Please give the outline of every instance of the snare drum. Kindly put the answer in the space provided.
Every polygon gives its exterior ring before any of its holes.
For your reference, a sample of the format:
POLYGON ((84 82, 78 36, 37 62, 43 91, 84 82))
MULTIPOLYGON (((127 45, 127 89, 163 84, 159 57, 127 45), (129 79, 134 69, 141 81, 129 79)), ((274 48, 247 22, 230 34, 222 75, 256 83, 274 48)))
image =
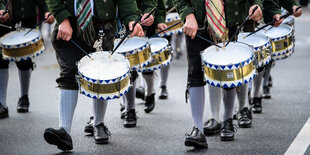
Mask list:
MULTIPOLYGON (((278 27, 274 27, 268 31, 267 32, 264 30, 259 31, 258 33, 263 34, 271 38, 272 46, 272 58, 275 60, 279 60, 284 59, 288 57, 292 54, 294 50, 294 46, 293 41, 294 39, 293 32, 292 28, 288 26, 281 25, 278 27)), ((265 28, 267 29, 271 28, 269 27, 265 28)))
POLYGON ((18 31, 13 31, 3 36, 0 41, 1 42, 2 54, 4 58, 4 59, 17 62, 20 61, 24 61, 35 57, 38 56, 43 53, 45 49, 42 35, 39 31, 35 29, 33 30, 25 36, 23 35, 30 29, 26 28, 28 29, 16 30, 18 31))
POLYGON ((240 33, 238 36, 238 41, 241 42, 245 43, 249 45, 253 46, 256 62, 257 62, 256 67, 258 68, 263 67, 270 63, 271 59, 271 46, 270 39, 264 35, 260 34, 254 34, 246 38, 242 38, 249 34, 250 33, 240 33))
POLYGON ((111 53, 104 51, 100 51, 102 52, 97 52, 89 54, 93 60, 86 56, 83 57, 77 64, 78 69, 78 73, 77 80, 79 84, 81 93, 89 97, 94 99, 109 100, 118 98, 122 96, 128 92, 129 86, 129 73, 130 67, 129 62, 122 54, 115 53, 110 57, 111 53))
MULTIPOLYGON (((168 30, 164 33, 159 34, 158 36, 163 37, 168 36, 172 36, 174 34, 178 34, 183 33, 183 24, 182 22, 173 27, 168 30)), ((178 13, 169 13, 166 17, 166 23, 164 23, 168 26, 167 27, 171 26, 176 23, 181 21, 181 18, 180 18, 178 13)))
MULTIPOLYGON (((131 70, 138 70, 143 68, 150 64, 151 60, 151 52, 150 45, 147 39, 146 38, 136 37, 132 37, 122 43, 116 51, 116 52, 121 54, 125 56, 129 61, 131 68, 131 70)), ((115 46, 119 43, 120 39, 116 39, 114 43, 115 46)))
POLYGON ((143 72, 148 72, 156 70, 162 68, 160 67, 165 67, 170 64, 171 60, 171 48, 167 39, 163 38, 150 38, 149 40, 151 47, 151 51, 152 60, 150 64, 143 68, 138 71, 143 72))
POLYGON ((288 26, 292 27, 293 30, 295 30, 295 23, 294 25, 295 21, 294 23, 294 18, 291 14, 291 16, 288 16, 282 23, 282 25, 290 25, 288 26))
POLYGON ((217 47, 213 46, 208 47, 208 48, 201 52, 202 63, 204 74, 205 79, 207 83, 213 86, 227 88, 231 88, 245 84, 251 81, 255 76, 254 57, 253 50, 250 46, 243 43, 237 42, 232 42, 224 49, 217 49, 217 47))

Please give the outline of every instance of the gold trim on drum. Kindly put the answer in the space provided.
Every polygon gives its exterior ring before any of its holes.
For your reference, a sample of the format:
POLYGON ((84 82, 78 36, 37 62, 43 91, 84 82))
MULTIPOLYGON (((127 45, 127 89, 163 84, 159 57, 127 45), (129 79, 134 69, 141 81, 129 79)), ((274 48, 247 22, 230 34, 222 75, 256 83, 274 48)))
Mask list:
POLYGON ((119 92, 123 90, 129 83, 129 76, 127 76, 127 77, 119 82, 108 84, 98 84, 89 82, 81 77, 80 82, 81 87, 82 87, 86 90, 92 93, 97 94, 110 94, 119 92))
POLYGON ((287 38, 279 41, 272 41, 272 46, 273 52, 281 51, 284 50, 288 49, 288 47, 292 45, 293 41, 293 36, 291 36, 287 38))
POLYGON ((136 54, 128 55, 126 57, 129 61, 131 67, 137 65, 138 65, 146 61, 150 58, 151 52, 150 46, 146 47, 145 49, 138 52, 136 54))
POLYGON ((234 81, 241 80, 245 77, 251 74, 254 69, 253 61, 247 65, 243 67, 241 67, 237 69, 231 70, 217 70, 209 68, 204 65, 204 72, 206 76, 212 80, 223 81, 234 81))
POLYGON ((176 20, 174 21, 173 21, 165 23, 167 26, 167 27, 172 26, 172 25, 178 23, 176 22, 180 22, 180 23, 166 31, 170 31, 178 29, 183 27, 183 23, 179 21, 182 21, 180 20, 176 20))
POLYGON ((19 57, 29 55, 34 53, 39 50, 44 46, 43 39, 40 39, 39 41, 35 43, 25 47, 11 49, 5 48, 2 49, 3 53, 3 55, 7 56, 8 57, 19 57))
POLYGON ((150 67, 161 64, 163 62, 169 59, 169 50, 166 50, 158 54, 152 56, 152 60, 150 64, 145 67, 150 67))

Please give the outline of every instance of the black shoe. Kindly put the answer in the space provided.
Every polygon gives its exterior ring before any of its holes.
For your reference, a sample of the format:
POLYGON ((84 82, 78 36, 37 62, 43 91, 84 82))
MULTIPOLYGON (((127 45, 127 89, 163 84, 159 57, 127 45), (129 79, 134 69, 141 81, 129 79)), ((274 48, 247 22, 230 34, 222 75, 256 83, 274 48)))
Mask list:
POLYGON ((155 94, 151 94, 150 96, 146 96, 146 97, 145 101, 146 99, 144 111, 147 113, 149 113, 154 109, 155 105, 155 97, 154 99, 155 94))
POLYGON ((273 83, 271 75, 269 75, 268 82, 268 86, 271 87, 273 86, 273 83))
POLYGON ((262 103, 262 98, 260 97, 255 97, 253 98, 252 107, 252 111, 255 113, 261 113, 262 111, 262 106, 261 101, 262 103))
POLYGON ((93 134, 93 129, 94 131, 93 126, 93 121, 94 117, 92 116, 91 116, 89 121, 87 123, 84 129, 85 134, 86 133, 93 134))
POLYGON ((221 130, 220 137, 221 137, 221 141, 233 141, 234 139, 234 134, 235 130, 233 124, 233 120, 234 119, 230 118, 228 119, 223 122, 223 126, 221 130))
POLYGON ((247 107, 245 108, 241 109, 243 110, 238 111, 238 126, 241 128, 250 128, 252 123, 252 116, 251 109, 250 111, 247 107))
POLYGON ((237 120, 238 119, 237 114, 234 114, 233 116, 233 120, 237 120))
POLYGON ((23 96, 19 99, 17 107, 17 111, 21 113, 28 112, 29 110, 29 103, 30 105, 28 95, 25 95, 23 96))
POLYGON ((121 110, 121 114, 120 118, 123 119, 125 118, 125 114, 126 110, 125 111, 125 106, 121 104, 120 107, 121 105, 120 112, 121 110))
POLYGON ((8 107, 4 107, 0 102, 0 119, 3 118, 7 118, 9 116, 8 111, 8 107))
POLYGON ((94 134, 93 132, 95 141, 98 144, 108 144, 109 142, 109 136, 111 136, 111 134, 107 127, 103 124, 105 123, 101 123, 98 125, 94 126, 94 134))
POLYGON ((48 143, 52 145, 56 145, 58 149, 65 151, 68 150, 72 150, 73 148, 72 140, 70 135, 62 128, 61 128, 57 130, 52 128, 49 128, 45 130, 44 134, 44 138, 46 141, 48 143))
POLYGON ((221 126, 220 121, 219 123, 216 119, 212 118, 210 119, 206 122, 204 124, 204 134, 206 135, 210 135, 219 133, 221 129, 221 126))
POLYGON ((135 109, 132 109, 128 111, 125 113, 125 116, 123 124, 125 128, 137 127, 136 126, 137 121, 135 109))
POLYGON ((145 100, 145 88, 141 86, 138 88, 136 88, 136 98, 138 98, 144 100, 145 100))
POLYGON ((208 148, 208 146, 206 138, 204 134, 200 131, 199 130, 197 127, 193 127, 193 129, 190 135, 188 134, 186 134, 185 142, 185 146, 191 147, 192 145, 195 148, 208 148))
POLYGON ((161 86, 160 88, 160 92, 159 99, 167 99, 168 98, 168 94, 166 86, 161 86))
POLYGON ((268 86, 264 86, 263 88, 263 92, 262 97, 265 99, 270 99, 271 97, 270 88, 268 86))

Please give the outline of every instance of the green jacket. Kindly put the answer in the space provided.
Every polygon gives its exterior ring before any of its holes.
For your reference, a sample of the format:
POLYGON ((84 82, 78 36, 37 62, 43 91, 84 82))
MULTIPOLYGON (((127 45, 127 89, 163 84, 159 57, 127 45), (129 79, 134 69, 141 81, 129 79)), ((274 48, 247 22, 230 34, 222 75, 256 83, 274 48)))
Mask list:
MULTIPOLYGON (((248 14, 248 11, 251 5, 258 4, 262 9, 262 1, 260 0, 224 0, 225 6, 226 25, 228 28, 231 27, 236 26, 242 23, 245 19, 248 14)), ((175 4, 176 8, 180 15, 181 19, 185 22, 186 16, 190 14, 190 13, 194 13, 195 16, 197 21, 200 28, 204 27, 207 21, 206 19, 205 0, 173 0, 174 5, 175 4)))
POLYGON ((136 0, 139 10, 140 8, 140 13, 143 14, 151 12, 151 10, 155 7, 157 7, 157 0, 136 0))
MULTIPOLYGON (((121 20, 122 20, 127 26, 130 21, 135 21, 138 17, 138 10, 137 5, 135 0, 94 0, 94 6, 96 11, 96 16, 99 20, 103 22, 106 21, 116 20, 116 15, 117 7, 118 7, 121 20)), ((59 24, 65 19, 70 17, 75 18, 74 11, 74 0, 46 0, 48 6, 55 18, 57 22, 57 24, 59 24)))
POLYGON ((278 4, 285 9, 290 12, 292 12, 292 7, 295 6, 299 6, 299 3, 295 0, 274 0, 279 2, 278 3, 278 4))
MULTIPOLYGON (((33 18, 37 16, 37 11, 36 7, 38 6, 39 9, 42 17, 44 16, 44 13, 48 12, 48 8, 46 4, 45 0, 11 0, 12 6, 12 15, 13 13, 11 20, 13 22, 17 22, 21 20, 22 19, 29 18, 33 18)), ((0 8, 1 10, 5 10, 6 2, 8 0, 0 0, 0 8)))
POLYGON ((273 20, 273 16, 276 14, 281 14, 281 9, 279 5, 276 0, 264 0, 263 5, 264 6, 263 15, 265 23, 269 22, 273 20))
POLYGON ((281 7, 282 7, 290 12, 292 12, 292 7, 295 6, 299 6, 299 3, 295 0, 264 0, 263 7, 264 5, 264 21, 266 22, 270 22, 275 14, 281 14, 281 7))
POLYGON ((157 10, 155 12, 154 20, 154 24, 156 25, 160 23, 165 23, 166 13, 165 3, 164 0, 157 0, 157 10))

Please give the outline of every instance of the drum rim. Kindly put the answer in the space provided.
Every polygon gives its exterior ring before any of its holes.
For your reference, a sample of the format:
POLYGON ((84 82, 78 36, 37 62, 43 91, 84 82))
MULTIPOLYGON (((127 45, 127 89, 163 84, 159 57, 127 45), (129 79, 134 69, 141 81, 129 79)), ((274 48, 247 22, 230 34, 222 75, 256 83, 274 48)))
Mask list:
MULTIPOLYGON (((237 68, 241 67, 240 63, 241 64, 244 66, 244 65, 250 63, 254 60, 254 53, 253 48, 252 46, 242 42, 235 41, 230 43, 239 43, 248 47, 249 47, 251 54, 251 56, 247 59, 238 63, 232 64, 223 65, 221 64, 214 64, 207 62, 206 61, 203 56, 203 54, 206 50, 207 49, 213 47, 214 47, 214 45, 210 46, 202 51, 201 52, 201 59, 204 65, 205 65, 209 68, 215 69, 219 68, 221 69, 222 67, 222 69, 227 67, 230 68, 234 66, 237 68)), ((217 44, 219 45, 223 44, 221 43, 217 44)))
MULTIPOLYGON (((289 37, 293 35, 293 31, 292 27, 291 27, 287 25, 281 25, 277 27, 273 27, 276 28, 278 28, 285 27, 289 29, 290 31, 284 35, 283 35, 280 37, 275 37, 273 38, 269 36, 264 33, 259 33, 265 35, 271 39, 271 41, 279 41, 285 39, 286 36, 289 37)), ((271 27, 267 27, 266 29, 270 28, 271 27)), ((264 28, 263 30, 265 30, 264 28)))
POLYGON ((169 45, 169 41, 165 38, 157 37, 153 37, 148 39, 149 41, 150 46, 151 50, 151 56, 156 55, 160 53, 161 53, 167 49, 169 45), (165 42, 165 43, 164 47, 159 50, 153 52, 151 46, 152 46, 151 41, 152 40, 164 40, 165 42))
MULTIPOLYGON (((139 39, 147 41, 145 43, 145 44, 132 50, 126 51, 121 52, 116 50, 115 52, 121 54, 125 55, 129 54, 129 55, 138 53, 136 52, 138 51, 145 50, 143 49, 147 48, 149 44, 148 39, 144 37, 139 37, 135 36, 130 38, 127 40, 132 39, 139 39)), ((114 45, 115 45, 116 40, 120 40, 120 38, 116 39, 115 38, 114 45)))
MULTIPOLYGON (((89 82, 93 83, 97 83, 99 82, 101 84, 106 83, 108 84, 117 82, 118 79, 121 80, 125 78, 129 75, 130 69, 130 65, 128 59, 123 55, 119 53, 115 53, 112 55, 119 55, 124 58, 125 62, 127 66, 127 72, 116 78, 108 79, 97 79, 91 78, 85 75, 81 72, 79 68, 80 68, 82 59, 89 59, 88 56, 85 56, 77 62, 78 75, 82 76, 81 77, 89 82)), ((97 51, 99 52, 95 52, 88 54, 91 56, 92 56, 96 54, 107 54, 105 53, 109 54, 108 51, 97 51)))
POLYGON ((165 22, 171 22, 176 20, 180 20, 181 19, 178 13, 176 12, 173 12, 169 13, 166 17, 165 22), (168 15, 171 14, 175 14, 176 16, 169 18, 168 15))
MULTIPOLYGON (((267 36, 263 34, 253 34, 254 36, 261 37, 267 39, 266 43, 263 44, 258 46, 255 46, 248 43, 247 42, 239 41, 239 38, 238 41, 239 42, 241 42, 249 45, 253 47, 254 51, 256 51, 260 50, 260 48, 264 49, 270 47, 271 47, 270 39, 271 40, 268 36, 267 36)), ((249 32, 243 32, 239 34, 238 37, 239 37, 240 34, 244 34, 246 35, 251 33, 249 32)), ((251 37, 250 35, 249 37, 251 37)))
POLYGON ((31 31, 34 31, 38 33, 38 37, 37 35, 34 39, 32 39, 29 41, 24 42, 11 45, 7 45, 2 43, 4 39, 13 34, 17 33, 21 31, 28 31, 31 29, 29 28, 22 28, 24 29, 12 31, 8 33, 1 37, 0 42, 0 46, 3 48, 11 49, 12 48, 16 48, 25 47, 29 45, 38 41, 38 40, 43 39, 41 32, 38 30, 34 29, 31 31))

